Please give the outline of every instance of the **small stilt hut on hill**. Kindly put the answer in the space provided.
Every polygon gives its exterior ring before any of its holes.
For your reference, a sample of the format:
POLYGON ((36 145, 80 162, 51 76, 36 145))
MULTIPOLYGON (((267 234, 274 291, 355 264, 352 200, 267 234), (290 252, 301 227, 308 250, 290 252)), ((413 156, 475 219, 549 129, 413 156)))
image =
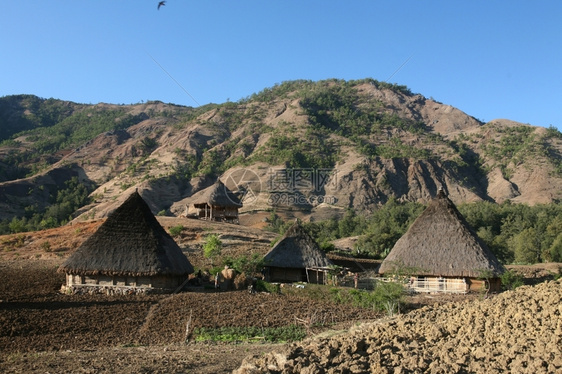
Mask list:
POLYGON ((224 221, 234 223, 238 223, 238 209, 243 206, 239 198, 218 179, 215 184, 201 192, 201 194, 194 199, 193 204, 197 211, 197 217, 201 219, 220 221, 224 221))
POLYGON ((387 275, 399 273, 411 275, 409 286, 419 292, 455 292, 462 293, 474 290, 481 290, 487 286, 492 291, 498 291, 501 287, 500 275, 504 272, 504 268, 487 246, 478 237, 442 189, 440 189, 436 197, 430 203, 426 209, 414 222, 407 231, 396 243, 381 265, 379 272, 387 275))
POLYGON ((60 266, 59 271, 66 273, 66 284, 62 286, 64 291, 77 292, 103 292, 108 290, 126 293, 153 291, 158 292, 166 292, 173 291, 182 285, 194 271, 193 267, 178 245, 159 223, 138 192, 134 192, 120 207, 116 209, 96 231, 60 266))
POLYGON ((300 224, 296 222, 264 257, 265 267, 265 275, 266 281, 273 282, 304 282, 324 284, 327 280, 327 274, 333 264, 310 235, 306 232, 300 224))

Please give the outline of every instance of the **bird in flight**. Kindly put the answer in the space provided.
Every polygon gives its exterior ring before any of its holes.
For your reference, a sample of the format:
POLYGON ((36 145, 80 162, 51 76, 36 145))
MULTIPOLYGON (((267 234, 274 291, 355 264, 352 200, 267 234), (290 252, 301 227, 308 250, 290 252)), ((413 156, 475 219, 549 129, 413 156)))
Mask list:
POLYGON ((161 6, 165 6, 166 1, 160 1, 158 4, 158 5, 157 9, 159 10, 161 6))

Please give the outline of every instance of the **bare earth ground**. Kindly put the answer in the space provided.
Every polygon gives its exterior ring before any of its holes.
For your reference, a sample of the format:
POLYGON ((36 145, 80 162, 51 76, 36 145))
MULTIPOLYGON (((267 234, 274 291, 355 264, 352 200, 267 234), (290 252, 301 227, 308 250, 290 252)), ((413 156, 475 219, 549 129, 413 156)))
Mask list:
MULTIPOLYGON (((239 367, 245 357, 255 357, 244 362, 243 372, 268 372, 262 364, 277 368, 277 372, 383 372, 390 367, 402 367, 400 362, 410 362, 404 371, 449 372, 455 368, 460 372, 501 372, 497 367, 471 366, 466 362, 444 363, 433 347, 455 335, 447 325, 459 332, 463 325, 475 327, 464 334, 469 343, 448 340, 450 356, 467 349, 466 357, 478 357, 483 362, 499 361, 498 354, 507 357, 500 368, 514 372, 551 372, 562 369, 558 364, 562 332, 560 295, 550 295, 552 287, 519 294, 504 293, 481 302, 482 295, 454 296, 416 295, 408 300, 418 311, 409 312, 401 318, 413 318, 407 322, 381 322, 377 325, 361 324, 350 337, 347 330, 361 322, 378 321, 378 313, 293 296, 264 294, 251 295, 246 292, 189 292, 176 295, 141 295, 124 297, 100 295, 63 295, 58 292, 65 277, 55 271, 63 259, 83 242, 99 225, 100 221, 80 223, 42 232, 0 237, 0 373, 52 373, 67 372, 104 373, 227 373, 239 367), (298 323, 307 327, 312 340, 291 345, 271 344, 211 344, 186 342, 186 325, 190 320, 190 331, 197 327, 248 326, 276 327, 298 323), (488 324, 497 325, 506 338, 491 348, 484 344, 496 337, 486 334, 488 324), (493 309, 489 303, 500 297, 512 298, 518 308, 509 309, 504 298, 501 310, 493 309), (552 351, 554 355, 538 360, 535 346, 552 351), (290 358, 281 365, 272 351, 289 353, 290 358), (377 363, 360 361, 368 350, 370 356, 386 359, 377 363), (496 314, 515 320, 512 325, 494 319, 496 314), (522 351, 503 352, 503 346, 520 346, 522 351), (454 321, 440 327, 439 322, 457 313, 454 321), (490 358, 477 347, 484 346, 496 355, 490 358), (472 319, 458 317, 458 310, 465 310, 472 319), (361 350, 374 344, 382 349, 361 350), (427 330, 438 325, 441 332, 427 330), (422 361, 412 365, 415 356, 422 361), (519 330, 536 333, 528 336, 519 330), (415 336, 403 335, 408 332, 415 332, 415 336), (325 352, 327 343, 334 346, 325 352), (432 366, 431 359, 439 363, 432 366), (410 343, 424 348, 414 348, 410 343), (515 333, 515 340, 508 336, 515 333)), ((272 234, 253 229, 243 229, 239 226, 210 225, 169 219, 161 221, 165 227, 184 223, 187 228, 177 240, 190 247, 188 255, 194 266, 203 266, 205 260, 196 253, 202 237, 208 233, 221 232, 228 253, 234 255, 242 250, 267 251, 272 234)), ((525 276, 528 284, 541 283, 559 273, 560 263, 509 267, 525 276)))
POLYGON ((307 321, 304 327, 310 327, 311 334, 329 328, 349 327, 354 321, 373 320, 380 316, 375 312, 292 296, 261 293, 251 294, 243 291, 221 292, 187 292, 174 295, 144 295, 121 297, 102 295, 63 295, 58 292, 65 276, 56 272, 60 260, 3 260, 0 264, 0 372, 8 373, 25 372, 83 372, 168 373, 183 372, 206 373, 225 373, 235 369, 246 355, 269 352, 276 344, 223 344, 185 343, 187 322, 190 321, 190 331, 197 327, 248 326, 278 327, 307 321))
MULTIPOLYGON (((301 351, 312 358, 323 352, 319 347, 305 352, 298 345, 266 344, 225 344, 185 343, 187 321, 191 315, 191 327, 236 326, 284 326, 300 321, 309 321, 310 337, 338 342, 334 352, 338 352, 349 344, 355 344, 346 331, 361 321, 374 321, 381 316, 373 312, 292 296, 263 294, 253 295, 240 291, 218 293, 212 292, 188 292, 171 296, 161 295, 146 295, 122 297, 99 295, 63 295, 58 292, 64 276, 55 271, 61 260, 16 260, 0 261, 0 372, 11 373, 44 372, 125 373, 226 373, 239 367, 245 357, 263 358, 271 360, 272 351, 284 352, 292 348, 296 363, 301 351), (330 338, 325 336, 340 334, 330 338)), ((439 297, 434 295, 419 295, 409 300, 418 306, 433 305, 422 309, 425 318, 439 304, 458 305, 466 296, 439 297)), ((533 275, 550 274, 548 270, 539 271, 534 267, 521 268, 533 275)), ((260 366, 248 359, 244 364, 248 372, 258 372, 247 368, 260 366)), ((304 366, 288 366, 284 372, 299 372, 304 366)), ((561 331, 547 331, 544 335, 550 338, 556 333, 560 337, 561 331)), ((471 295, 467 298, 477 303, 482 295, 471 295)), ((364 324, 354 330, 371 330, 370 325, 364 324)), ((338 363, 327 361, 323 364, 338 367, 338 363)), ((424 325, 418 313, 416 324, 424 325)), ((376 335, 384 335, 382 330, 377 330, 376 335)), ((486 319, 485 315, 476 318, 482 321, 486 319)), ((312 372, 323 372, 316 367, 312 372)), ((358 341, 367 341, 364 336, 358 341)), ((559 318, 559 312, 552 312, 559 318)), ((413 330, 409 324, 407 330, 413 330)))

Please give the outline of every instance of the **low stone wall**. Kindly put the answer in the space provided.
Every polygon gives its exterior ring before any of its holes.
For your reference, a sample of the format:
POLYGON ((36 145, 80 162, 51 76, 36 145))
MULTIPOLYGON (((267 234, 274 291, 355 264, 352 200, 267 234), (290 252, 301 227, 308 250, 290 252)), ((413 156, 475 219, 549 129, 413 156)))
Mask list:
POLYGON ((70 286, 63 285, 61 288, 61 293, 68 294, 84 294, 93 295, 97 294, 112 295, 128 295, 151 294, 169 293, 172 291, 163 289, 153 288, 143 287, 145 288, 137 287, 97 286, 76 285, 70 286))

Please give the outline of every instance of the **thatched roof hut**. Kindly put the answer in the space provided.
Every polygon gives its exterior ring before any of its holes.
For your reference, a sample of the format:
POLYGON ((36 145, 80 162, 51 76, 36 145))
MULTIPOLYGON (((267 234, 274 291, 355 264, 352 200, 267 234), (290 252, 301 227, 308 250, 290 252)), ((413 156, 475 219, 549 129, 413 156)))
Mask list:
POLYGON ((304 281, 316 283, 325 283, 325 274, 333 264, 315 241, 304 229, 297 221, 284 235, 265 256, 264 259, 266 270, 266 280, 273 282, 295 282, 304 281))
POLYGON ((175 288, 182 284, 189 274, 194 272, 193 267, 177 244, 158 222, 148 206, 138 192, 134 192, 125 202, 112 213, 93 235, 88 238, 60 267, 59 271, 67 274, 67 287, 80 286, 150 288, 166 290, 175 288))
POLYGON ((406 271, 424 280, 438 278, 442 283, 447 279, 456 279, 466 283, 469 288, 485 275, 489 278, 495 279, 498 284, 492 287, 499 287, 499 277, 504 271, 504 267, 486 245, 482 242, 452 202, 441 189, 423 213, 417 218, 407 231, 397 242, 381 265, 379 272, 384 274, 406 271))
POLYGON ((199 194, 194 197, 193 204, 197 211, 198 217, 202 219, 236 222, 238 221, 238 209, 243 206, 239 198, 227 187, 219 179, 216 183, 204 190, 199 194))

